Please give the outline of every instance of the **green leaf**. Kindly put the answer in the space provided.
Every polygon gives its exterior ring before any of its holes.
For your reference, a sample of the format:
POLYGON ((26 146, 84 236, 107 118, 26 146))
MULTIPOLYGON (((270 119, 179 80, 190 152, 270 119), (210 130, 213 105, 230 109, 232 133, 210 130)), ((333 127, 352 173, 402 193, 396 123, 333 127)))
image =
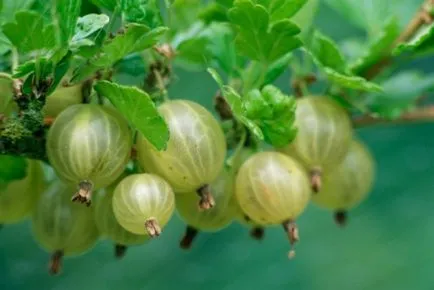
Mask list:
POLYGON ((382 87, 375 83, 367 81, 367 80, 359 76, 345 75, 335 71, 325 66, 324 71, 330 81, 342 87, 357 90, 371 92, 382 92, 382 87))
POLYGON ((416 34, 414 37, 407 42, 403 43, 399 43, 397 47, 394 50, 392 54, 396 56, 406 52, 410 52, 414 54, 423 54, 434 51, 434 23, 427 26, 423 26, 416 34))
POLYGON ((263 140, 274 146, 284 146, 293 140, 296 134, 296 129, 294 128, 295 110, 296 103, 294 98, 283 94, 278 88, 271 85, 265 86, 261 91, 257 89, 252 90, 245 95, 243 99, 234 89, 229 86, 225 86, 221 78, 215 70, 209 68, 208 71, 218 84, 224 97, 231 109, 235 118, 246 126, 258 139, 263 140))
POLYGON ((79 17, 81 5, 81 0, 53 0, 54 7, 53 12, 54 16, 57 26, 59 43, 63 46, 67 46, 70 40, 74 34, 78 17, 79 17))
POLYGON ((0 31, 0 55, 3 55, 9 51, 12 47, 12 45, 8 38, 4 35, 4 33, 0 31))
POLYGON ((208 71, 219 86, 222 93, 225 99, 229 105, 234 115, 239 116, 243 115, 241 97, 234 89, 229 86, 224 85, 223 81, 219 74, 213 69, 208 67, 207 71, 208 71))
POLYGON ((398 19, 400 28, 403 29, 410 21, 410 20, 417 11, 424 0, 389 0, 385 1, 381 0, 324 0, 327 4, 341 14, 345 19, 359 28, 368 31, 368 34, 373 37, 379 32, 381 32, 385 22, 389 17, 394 16, 398 19))
POLYGON ((17 67, 13 73, 13 78, 20 78, 25 76, 29 74, 35 70, 35 60, 33 59, 23 63, 17 67))
POLYGON ((23 179, 26 175, 28 163, 25 158, 15 156, 5 155, 0 155, 0 183, 4 183, 16 180, 23 179))
POLYGON ((13 86, 13 80, 10 75, 4 73, 0 73, 0 114, 4 114, 5 112, 12 100, 14 91, 13 86))
POLYGON ((309 0, 256 0, 256 3, 266 7, 269 13, 270 17, 270 24, 281 20, 290 18, 294 16, 309 0))
POLYGON ((234 42, 234 34, 232 30, 228 25, 221 23, 214 23, 209 26, 209 29, 204 33, 210 40, 209 50, 211 52, 214 64, 213 66, 219 68, 225 72, 229 76, 238 76, 238 69, 243 66, 243 62, 237 54, 234 42))
POLYGON ((55 28, 53 24, 48 25, 44 25, 43 19, 40 14, 30 11, 24 11, 16 13, 15 18, 16 22, 12 22, 4 24, 2 26, 3 31, 6 36, 17 49, 22 53, 27 53, 36 50, 53 48, 55 44, 55 28))
POLYGON ((122 10, 126 21, 129 22, 144 24, 152 28, 155 28, 162 25, 163 22, 157 0, 122 0, 122 10))
POLYGON ((202 66, 206 66, 209 62, 211 58, 211 53, 208 48, 210 44, 210 40, 206 37, 199 37, 190 39, 184 41, 178 46, 177 51, 180 60, 184 61, 188 63, 202 66))
POLYGON ((91 63, 99 67, 106 67, 118 61, 129 54, 147 49, 156 44, 162 35, 167 31, 167 27, 160 27, 150 30, 150 28, 144 25, 138 24, 129 24, 125 32, 126 33, 119 34, 109 42, 103 46, 101 56, 91 63))
POLYGON ((0 12, 0 23, 2 24, 8 22, 10 22, 14 20, 15 13, 19 11, 30 9, 30 8, 35 1, 36 0, 2 0, 1 2, 2 6, 0 12))
MULTIPOLYGON (((4 0, 0 0, 0 24, 5 24, 3 23, 14 21, 15 13, 21 10, 25 10, 29 8, 33 4, 34 0, 16 0, 12 1, 4 0)), ((0 55, 7 53, 12 48, 12 44, 2 31, 0 31, 0 55)))
POLYGON ((102 7, 110 11, 114 11, 117 6, 118 6, 118 2, 123 0, 90 0, 93 4, 99 7, 102 7))
POLYGON ((127 27, 125 32, 118 34, 112 39, 109 42, 105 43, 101 49, 100 53, 89 61, 89 64, 86 64, 76 70, 71 80, 72 83, 77 83, 87 78, 98 70, 111 66, 126 56, 133 53, 142 51, 156 44, 162 35, 167 31, 167 27, 159 27, 151 30, 147 26, 140 24, 136 24, 130 23, 127 27))
POLYGON ((279 58, 302 45, 301 40, 295 36, 301 32, 295 24, 288 20, 281 20, 269 26, 269 15, 266 9, 260 5, 255 5, 249 1, 238 1, 233 8, 229 9, 229 19, 237 28, 237 35, 235 39, 236 46, 240 53, 252 59, 268 64, 279 58))
POLYGON ((303 47, 303 51, 307 53, 311 56, 315 63, 324 73, 330 82, 341 87, 357 90, 375 92, 383 91, 380 86, 361 77, 355 76, 350 73, 344 58, 337 45, 329 38, 324 36, 320 33, 316 32, 312 40, 311 49, 310 51, 303 47))
POLYGON ((228 22, 228 18, 227 13, 228 9, 222 5, 221 5, 217 3, 209 3, 205 8, 201 10, 198 16, 205 24, 209 24, 213 22, 228 22))
POLYGON ((57 87, 67 72, 70 67, 71 62, 72 58, 72 54, 69 50, 68 52, 56 65, 53 72, 52 82, 49 89, 47 91, 47 96, 54 92, 57 87))
POLYGON ((281 76, 288 67, 290 62, 293 57, 293 53, 288 53, 268 66, 266 70, 265 74, 263 74, 264 70, 264 66, 258 62, 254 61, 250 62, 249 66, 245 69, 242 76, 245 88, 259 88, 265 85, 273 83, 279 76, 281 76))
POLYGON ((233 6, 233 4, 234 0, 216 0, 216 4, 217 3, 227 8, 229 8, 233 6))
POLYGON ((155 106, 148 94, 135 87, 122 86, 117 84, 106 81, 99 81, 94 87, 98 93, 108 98, 111 102, 134 126, 149 142, 155 146, 157 150, 165 150, 169 139, 169 130, 167 125, 155 106))
POLYGON ((304 40, 308 40, 310 36, 311 28, 318 11, 320 0, 308 0, 306 4, 290 19, 298 26, 299 26, 302 31, 299 36, 304 40))
POLYGON ((391 47, 398 36, 400 32, 399 26, 396 18, 391 18, 386 24, 383 28, 381 33, 370 43, 368 48, 365 49, 365 53, 352 64, 351 69, 354 74, 361 75, 370 67, 378 61, 384 57, 389 56, 391 47))
POLYGON ((340 73, 347 73, 348 71, 346 61, 343 55, 340 51, 337 44, 330 38, 324 35, 318 31, 315 31, 314 35, 309 48, 310 50, 316 58, 323 66, 328 67, 340 73))
POLYGON ((75 33, 72 39, 72 43, 76 43, 86 38, 102 28, 109 23, 109 17, 104 14, 89 14, 78 18, 75 28, 75 33))
POLYGON ((396 74, 381 84, 385 91, 378 94, 373 94, 368 97, 366 104, 372 112, 376 113, 383 118, 392 119, 398 118, 403 113, 411 109, 415 106, 415 101, 424 94, 434 90, 434 74, 426 75, 413 71, 406 71, 396 74))
POLYGON ((219 86, 222 94, 229 106, 235 118, 246 126, 258 139, 263 140, 264 138, 263 134, 259 127, 251 120, 245 115, 245 110, 242 103, 241 96, 231 87, 224 84, 222 79, 218 73, 212 68, 208 68, 207 70, 219 86))
POLYGON ((169 32, 171 36, 175 35, 180 32, 186 30, 197 21, 200 10, 203 4, 201 0, 174 0, 170 7, 170 23, 168 23, 170 30, 169 32))
POLYGON ((276 147, 284 146, 290 143, 295 138, 297 130, 294 126, 296 103, 294 98, 283 94, 276 86, 268 85, 261 90, 254 90, 248 93, 243 100, 243 104, 246 112, 246 116, 256 124, 257 124, 263 133, 265 142, 276 147))

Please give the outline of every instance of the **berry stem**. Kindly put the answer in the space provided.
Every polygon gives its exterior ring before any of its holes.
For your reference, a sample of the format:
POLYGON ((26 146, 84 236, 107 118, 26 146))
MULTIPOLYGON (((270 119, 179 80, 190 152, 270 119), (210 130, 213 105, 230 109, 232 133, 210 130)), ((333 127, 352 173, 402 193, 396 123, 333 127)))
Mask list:
POLYGON ((191 226, 187 226, 185 232, 185 233, 181 241, 180 242, 180 248, 185 249, 185 250, 190 249, 194 240, 198 234, 199 232, 198 230, 191 226))
POLYGON ((93 185, 90 181, 86 180, 82 181, 78 184, 78 190, 71 199, 73 203, 74 202, 77 202, 83 204, 87 204, 85 205, 89 207, 91 204, 91 197, 92 193, 93 185))
POLYGON ((321 190, 322 182, 322 172, 320 168, 313 168, 311 171, 311 182, 312 190, 315 192, 313 193, 317 193, 321 190))
POLYGON ((258 241, 263 239, 264 238, 265 230, 263 227, 259 227, 253 227, 250 232, 250 235, 253 239, 258 240, 258 241))
POLYGON ((55 275, 59 273, 62 267, 62 261, 64 254, 62 250, 57 250, 59 251, 56 251, 52 254, 49 265, 49 272, 51 275, 55 275))
POLYGON ((348 218, 347 216, 347 212, 344 210, 339 210, 334 213, 334 217, 336 224, 342 227, 344 227, 346 224, 348 218))
POLYGON ((149 236, 152 238, 159 236, 160 236, 161 232, 161 228, 159 224, 156 219, 157 218, 151 217, 145 221, 145 228, 149 236))
POLYGON ((120 244, 116 244, 115 247, 115 257, 118 259, 120 259, 124 257, 126 253, 127 249, 127 246, 120 244))
POLYGON ((358 128, 376 125, 389 125, 407 123, 414 123, 421 122, 434 121, 434 104, 429 106, 425 106, 403 114, 398 118, 393 120, 383 119, 385 118, 376 117, 369 115, 363 115, 359 117, 353 118, 353 123, 354 127, 358 128))
POLYGON ((282 223, 283 228, 287 235, 291 246, 291 249, 288 254, 288 258, 290 259, 294 258, 295 254, 295 245, 299 240, 299 235, 298 228, 294 221, 287 221, 282 223))
POLYGON ((209 185, 204 185, 197 190, 197 194, 198 194, 200 198, 199 205, 199 209, 202 210, 206 210, 210 209, 215 206, 215 201, 212 195, 209 185))

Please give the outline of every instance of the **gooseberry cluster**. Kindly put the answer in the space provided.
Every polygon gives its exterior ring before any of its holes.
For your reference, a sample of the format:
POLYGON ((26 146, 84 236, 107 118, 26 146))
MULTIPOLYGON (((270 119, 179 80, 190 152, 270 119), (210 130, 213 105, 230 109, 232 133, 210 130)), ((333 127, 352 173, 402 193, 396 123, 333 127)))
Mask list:
MULTIPOLYGON (((232 157, 232 162, 225 164, 227 149, 225 135, 219 123, 210 112, 195 102, 184 100, 173 100, 162 103, 158 109, 168 126, 170 135, 166 150, 159 151, 140 133, 136 134, 130 125, 112 106, 76 103, 53 113, 55 119, 48 132, 46 148, 49 161, 57 177, 47 188, 39 161, 30 160, 26 178, 2 185, 0 193, 0 223, 5 224, 18 221, 31 214, 33 231, 36 241, 51 254, 50 273, 59 272, 62 257, 82 254, 90 249, 101 236, 114 242, 116 258, 122 257, 128 247, 145 243, 160 235, 176 210, 186 225, 185 235, 181 238, 180 248, 188 249, 200 231, 213 232, 220 231, 235 221, 251 229, 251 236, 261 239, 267 226, 282 225, 292 246, 300 239, 295 221, 304 212, 310 201, 333 211, 339 224, 344 224, 346 211, 360 203, 370 191, 374 178, 374 161, 367 149, 360 141, 354 138, 351 122, 345 110, 328 97, 308 96, 297 100, 296 123, 298 130, 295 140, 286 146, 272 150, 263 150, 246 142, 232 157)), ((290 257, 296 253, 291 248, 290 257)))

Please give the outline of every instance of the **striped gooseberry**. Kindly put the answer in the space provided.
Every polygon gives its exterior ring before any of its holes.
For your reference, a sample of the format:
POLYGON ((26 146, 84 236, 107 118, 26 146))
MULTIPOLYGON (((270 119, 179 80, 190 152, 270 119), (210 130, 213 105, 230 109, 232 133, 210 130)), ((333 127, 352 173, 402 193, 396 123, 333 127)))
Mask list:
POLYGON ((362 202, 367 196, 372 188, 375 175, 375 161, 368 149, 361 141, 354 139, 351 143, 350 148, 344 159, 334 171, 324 175, 324 179, 323 186, 319 192, 312 196, 312 202, 321 207, 335 211, 335 218, 337 223, 341 225, 345 224, 347 211, 353 208, 362 202))
POLYGON ((144 174, 132 174, 125 178, 116 186, 113 197, 113 211, 119 224, 128 231, 137 235, 147 235, 151 237, 159 236, 163 227, 167 224, 173 214, 175 207, 175 199, 173 191, 169 184, 159 176, 152 174, 142 173, 144 174))
POLYGON ((311 178, 312 188, 315 192, 319 191, 321 184, 321 177, 322 173, 332 170, 342 161, 349 148, 352 137, 353 131, 350 118, 345 109, 329 97, 311 96, 307 96, 297 100, 296 116, 295 123, 298 129, 298 132, 295 139, 287 146, 278 150, 282 152, 299 159, 309 171, 311 178))
POLYGON ((29 216, 34 208, 41 194, 45 188, 45 179, 41 163, 36 160, 27 159, 26 175, 23 179, 15 180, 8 182, 0 181, 0 224, 9 224, 18 222, 29 216))
POLYGON ((91 104, 78 104, 69 107, 60 113, 49 130, 47 138, 47 152, 48 158, 57 175, 66 183, 78 185, 78 190, 71 200, 91 205, 91 194, 93 189, 102 188, 109 185, 121 175, 130 157, 132 142, 132 135, 127 123, 114 109, 91 104))
MULTIPOLYGON (((236 213, 235 220, 242 225, 246 227, 251 228, 250 233, 251 237, 257 240, 262 240, 264 236, 265 232, 264 227, 258 224, 251 220, 251 218, 246 215, 241 208, 235 194, 234 193, 232 202, 236 208, 236 213)), ((243 147, 236 155, 233 161, 233 173, 236 177, 240 167, 244 164, 244 162, 257 152, 254 149, 249 147, 243 147)))
MULTIPOLYGON (((292 246, 298 239, 298 232, 295 222, 296 218, 303 212, 310 199, 311 191, 307 174, 301 164, 297 161, 283 154, 276 152, 260 152, 249 158, 240 168, 236 178, 235 191, 236 197, 243 212, 254 222, 262 226, 282 224, 289 237, 292 246)), ((291 249, 290 256, 295 253, 291 249)))
POLYGON ((183 238, 180 243, 180 247, 184 249, 190 248, 192 243, 199 232, 199 231, 210 232, 216 232, 230 225, 237 213, 237 209, 233 202, 233 192, 234 178, 232 172, 224 168, 217 178, 210 184, 210 187, 216 202, 216 205, 212 208, 208 210, 200 210, 197 206, 200 197, 194 193, 190 194, 178 194, 176 197, 176 208, 181 218, 187 225, 184 237, 183 238))
POLYGON ((60 271, 62 258, 64 256, 75 256, 80 255, 91 249, 98 239, 99 235, 94 219, 94 214, 92 209, 88 209, 77 204, 70 202, 72 188, 56 180, 51 185, 41 196, 35 208, 32 218, 32 230, 35 239, 42 248, 52 253, 52 256, 49 269, 51 274, 56 274, 60 271))
POLYGON ((115 243, 115 256, 120 259, 124 256, 128 246, 132 246, 142 244, 149 240, 149 235, 138 235, 128 231, 120 225, 115 216, 113 210, 113 197, 115 188, 121 179, 126 178, 123 174, 118 180, 106 188, 99 190, 95 197, 95 221, 101 236, 109 239, 115 243))
POLYGON ((182 193, 197 192, 200 197, 199 206, 207 210, 215 204, 208 186, 218 175, 222 169, 226 153, 225 136, 218 122, 209 111, 197 103, 185 100, 172 100, 164 103, 159 107, 159 111, 168 125, 171 134, 165 151, 158 151, 140 134, 138 138, 137 149, 139 163, 146 171, 160 175, 170 183, 175 193, 182 193))

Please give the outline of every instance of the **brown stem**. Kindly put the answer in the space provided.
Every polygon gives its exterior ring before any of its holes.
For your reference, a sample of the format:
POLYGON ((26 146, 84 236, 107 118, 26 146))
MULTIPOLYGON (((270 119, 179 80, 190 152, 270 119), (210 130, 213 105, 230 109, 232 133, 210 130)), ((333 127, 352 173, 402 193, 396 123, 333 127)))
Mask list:
POLYGON ((71 197, 72 202, 77 202, 82 204, 86 204, 88 208, 91 204, 91 198, 92 194, 93 186, 92 182, 87 180, 83 180, 85 181, 81 181, 78 185, 78 191, 74 194, 72 198, 71 197))
POLYGON ((347 212, 344 210, 339 210, 334 213, 334 217, 336 224, 342 227, 344 227, 346 225, 347 219, 347 212))
POLYGON ((173 49, 169 44, 163 44, 159 46, 154 46, 153 48, 156 52, 170 60, 174 58, 176 56, 176 52, 173 49))
POLYGON ((60 251, 56 251, 52 254, 49 265, 49 272, 51 275, 55 275, 59 273, 62 267, 62 259, 64 254, 63 251, 59 250, 60 251))
POLYGON ((394 120, 390 120, 382 118, 369 115, 364 115, 359 117, 353 118, 353 125, 357 128, 375 125, 387 125, 405 123, 412 123, 419 122, 434 121, 434 105, 422 107, 406 113, 402 114, 399 118, 394 120))
POLYGON ((321 189, 322 183, 322 170, 319 168, 313 168, 311 171, 311 186, 314 193, 318 193, 321 189))
POLYGON ((198 230, 190 226, 187 226, 185 232, 185 233, 181 241, 180 242, 180 248, 184 249, 185 250, 190 249, 194 240, 199 232, 198 230))
POLYGON ((316 76, 312 74, 307 74, 309 75, 302 76, 293 80, 291 84, 293 90, 295 95, 297 98, 301 98, 303 95, 303 87, 308 86, 316 82, 317 81, 317 77, 316 76))
POLYGON ((216 95, 214 97, 214 108, 218 114, 221 120, 231 120, 233 117, 233 113, 229 105, 224 97, 221 92, 222 91, 218 91, 216 95))
MULTIPOLYGON (((425 0, 421 7, 415 15, 407 26, 398 37, 394 43, 393 43, 388 51, 392 51, 399 43, 405 42, 411 39, 419 30, 423 25, 433 23, 433 18, 429 11, 430 7, 434 7, 434 0, 425 0)), ((388 65, 392 63, 392 57, 389 52, 385 57, 366 70, 362 75, 368 80, 372 79, 382 72, 388 65)))
POLYGON ((288 254, 288 258, 291 259, 295 257, 295 248, 294 250, 295 245, 299 240, 299 234, 297 225, 292 221, 287 221, 282 223, 283 228, 287 235, 291 246, 291 249, 288 254))
POLYGON ((253 239, 258 240, 258 241, 263 239, 264 238, 265 230, 263 227, 259 227, 253 227, 250 232, 250 235, 253 239))
POLYGON ((198 194, 200 198, 199 205, 199 209, 202 210, 208 210, 215 206, 215 201, 212 195, 209 185, 205 185, 203 186, 197 190, 197 194, 198 194))
POLYGON ((45 126, 51 126, 53 123, 55 119, 56 118, 50 117, 44 117, 44 118, 43 122, 45 126))
POLYGON ((145 228, 149 236, 152 238, 159 236, 160 236, 161 232, 161 228, 159 224, 155 218, 153 216, 145 221, 145 228))
POLYGON ((115 247, 115 257, 118 259, 120 259, 124 257, 126 253, 127 249, 127 246, 119 244, 116 244, 115 247))

